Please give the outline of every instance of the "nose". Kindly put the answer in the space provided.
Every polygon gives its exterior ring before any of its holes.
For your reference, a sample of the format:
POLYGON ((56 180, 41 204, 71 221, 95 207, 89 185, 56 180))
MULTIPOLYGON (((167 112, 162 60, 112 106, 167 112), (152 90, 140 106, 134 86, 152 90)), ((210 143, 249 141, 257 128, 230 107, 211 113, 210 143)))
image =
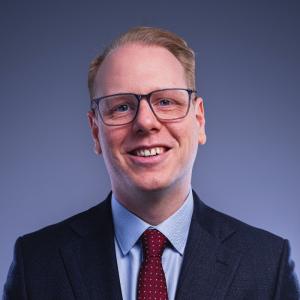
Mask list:
POLYGON ((137 115, 134 121, 133 127, 136 132, 141 133, 152 133, 160 130, 160 129, 162 125, 155 115, 154 114, 149 104, 146 99, 142 99, 140 100, 139 109, 137 115))

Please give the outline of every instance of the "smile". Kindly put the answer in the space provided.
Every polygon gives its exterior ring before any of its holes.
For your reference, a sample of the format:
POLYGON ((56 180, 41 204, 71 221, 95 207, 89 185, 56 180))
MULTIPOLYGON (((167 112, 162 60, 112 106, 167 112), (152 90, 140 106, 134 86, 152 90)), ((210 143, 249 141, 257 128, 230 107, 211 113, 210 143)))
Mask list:
POLYGON ((154 147, 152 148, 139 149, 134 151, 133 150, 133 155, 143 157, 156 156, 163 153, 167 151, 168 150, 164 147, 154 147))

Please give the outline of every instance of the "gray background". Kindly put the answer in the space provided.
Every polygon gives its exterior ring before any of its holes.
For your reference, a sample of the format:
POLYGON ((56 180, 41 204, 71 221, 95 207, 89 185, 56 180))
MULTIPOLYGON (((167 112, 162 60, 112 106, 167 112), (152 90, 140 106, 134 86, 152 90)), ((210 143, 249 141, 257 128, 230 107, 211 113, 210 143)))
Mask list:
POLYGON ((158 26, 174 31, 183 36, 197 52, 198 92, 205 98, 208 141, 205 146, 200 147, 194 172, 193 185, 206 203, 255 226, 261 227, 291 240, 295 263, 300 267, 299 200, 299 155, 300 151, 299 132, 300 92, 299 88, 300 68, 300 1, 177 1, 106 1, 7 1, 1 1, 0 12, 0 86, 0 128, 1 134, 0 161, 0 286, 3 285, 12 257, 14 240, 19 236, 63 219, 98 203, 109 192, 109 183, 102 159, 95 156, 92 151, 92 143, 86 119, 89 101, 86 83, 86 75, 89 62, 113 37, 131 27, 139 25, 158 26))

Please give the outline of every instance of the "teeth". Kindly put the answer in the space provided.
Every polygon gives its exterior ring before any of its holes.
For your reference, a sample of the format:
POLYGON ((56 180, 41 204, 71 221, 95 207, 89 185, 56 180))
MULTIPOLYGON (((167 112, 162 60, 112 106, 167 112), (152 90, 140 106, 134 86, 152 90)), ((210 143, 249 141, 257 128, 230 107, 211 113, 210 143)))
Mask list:
POLYGON ((160 147, 156 147, 154 148, 139 150, 135 151, 135 155, 140 156, 146 157, 158 155, 164 152, 164 148, 160 147))

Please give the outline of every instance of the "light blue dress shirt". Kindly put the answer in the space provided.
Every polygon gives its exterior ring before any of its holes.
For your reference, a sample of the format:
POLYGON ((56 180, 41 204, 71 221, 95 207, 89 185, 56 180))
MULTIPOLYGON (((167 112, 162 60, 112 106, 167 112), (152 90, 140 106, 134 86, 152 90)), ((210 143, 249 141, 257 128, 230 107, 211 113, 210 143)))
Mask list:
POLYGON ((141 241, 139 239, 145 230, 149 228, 154 228, 158 230, 166 236, 170 242, 172 246, 168 246, 164 251, 162 257, 162 264, 165 274, 169 300, 174 300, 177 286, 178 279, 183 259, 184 250, 186 245, 193 209, 193 198, 191 190, 182 206, 171 216, 157 226, 153 226, 147 223, 126 209, 113 195, 112 198, 112 212, 115 231, 115 248, 121 288, 123 300, 132 300, 136 299, 137 287, 137 283, 140 266, 143 258, 141 241))

